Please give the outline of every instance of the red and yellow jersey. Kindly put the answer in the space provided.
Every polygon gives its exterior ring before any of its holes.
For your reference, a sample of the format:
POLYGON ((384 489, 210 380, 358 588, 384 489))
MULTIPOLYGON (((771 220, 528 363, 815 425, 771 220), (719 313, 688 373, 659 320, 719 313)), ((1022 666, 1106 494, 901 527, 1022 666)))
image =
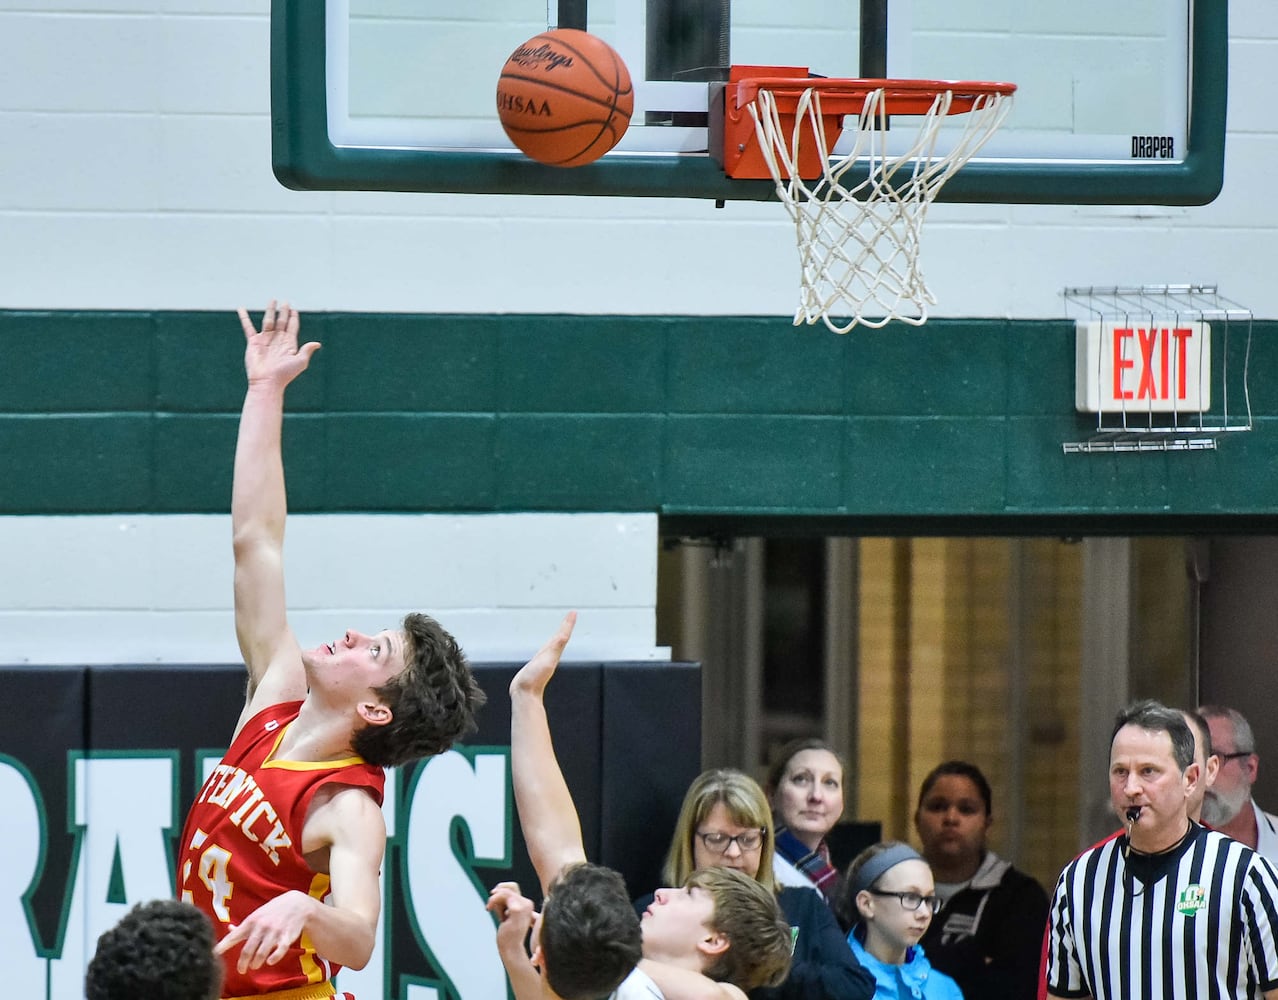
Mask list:
MULTIPOLYGON (((285 731, 297 717, 301 702, 287 702, 268 707, 249 720, 196 796, 183 830, 178 868, 178 895, 211 916, 218 940, 263 904, 289 890, 299 890, 323 901, 329 894, 329 877, 308 867, 301 850, 303 825, 313 798, 320 788, 334 785, 364 787, 381 805, 386 773, 357 756, 330 762, 303 762, 272 759, 285 731)), ((304 933, 280 962, 240 975, 237 971, 238 948, 225 955, 224 997, 237 997, 296 990, 328 982, 340 968, 317 954, 304 933)))

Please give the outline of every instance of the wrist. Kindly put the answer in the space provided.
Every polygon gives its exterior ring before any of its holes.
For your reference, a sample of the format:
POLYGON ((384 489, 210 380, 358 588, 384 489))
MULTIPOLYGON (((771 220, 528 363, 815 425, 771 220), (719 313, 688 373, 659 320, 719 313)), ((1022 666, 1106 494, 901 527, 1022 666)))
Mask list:
POLYGON ((299 890, 289 890, 287 895, 294 897, 294 902, 304 914, 304 929, 310 930, 311 920, 321 912, 325 904, 306 893, 299 890))
POLYGON ((531 967, 532 963, 521 937, 503 935, 499 934, 497 944, 500 959, 507 968, 514 968, 531 967))
POLYGON ((247 392, 256 395, 276 395, 283 396, 288 383, 274 376, 267 375, 261 376, 251 376, 247 377, 247 392))
POLYGON ((538 700, 542 700, 550 679, 550 675, 522 669, 516 673, 509 686, 509 693, 513 696, 520 696, 538 700))

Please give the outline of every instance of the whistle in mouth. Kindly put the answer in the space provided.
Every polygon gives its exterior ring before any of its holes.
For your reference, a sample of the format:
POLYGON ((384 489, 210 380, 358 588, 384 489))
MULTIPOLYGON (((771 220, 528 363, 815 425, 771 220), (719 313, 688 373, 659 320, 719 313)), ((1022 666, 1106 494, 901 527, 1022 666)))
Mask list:
POLYGON ((1137 821, 1140 815, 1142 807, 1136 806, 1127 808, 1126 813, 1126 818, 1129 823, 1133 823, 1137 821))

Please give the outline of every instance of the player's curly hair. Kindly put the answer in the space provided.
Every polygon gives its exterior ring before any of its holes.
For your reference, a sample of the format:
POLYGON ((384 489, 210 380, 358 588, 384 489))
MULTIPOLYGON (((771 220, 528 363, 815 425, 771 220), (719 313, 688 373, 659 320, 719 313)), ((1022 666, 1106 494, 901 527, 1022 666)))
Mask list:
POLYGON ((392 720, 384 725, 364 726, 355 733, 351 746, 368 763, 383 767, 399 766, 446 751, 460 738, 475 728, 475 713, 487 701, 455 639, 437 621, 423 614, 409 613, 401 623, 407 639, 406 667, 374 692, 391 708, 392 720))
POLYGON ((117 924, 99 937, 95 953, 88 966, 85 981, 86 1000, 218 1000, 223 979, 222 963, 213 953, 215 933, 207 916, 190 904, 171 900, 157 900, 135 906, 117 924))
POLYGON ((640 920, 633 907, 623 879, 616 871, 600 865, 581 863, 566 868, 551 886, 543 907, 540 931, 540 944, 546 982, 561 1000, 597 1000, 612 993, 635 967, 642 956, 640 920))

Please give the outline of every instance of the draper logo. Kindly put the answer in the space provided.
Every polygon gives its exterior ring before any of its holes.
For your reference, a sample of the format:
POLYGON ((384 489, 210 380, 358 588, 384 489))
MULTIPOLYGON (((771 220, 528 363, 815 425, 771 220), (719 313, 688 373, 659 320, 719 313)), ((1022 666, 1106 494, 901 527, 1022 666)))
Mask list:
POLYGON ((1131 158, 1154 159, 1175 159, 1175 141, 1173 136, 1131 136, 1131 158))
MULTIPOLYGON (((66 824, 76 841, 55 941, 42 941, 25 903, 34 887, 53 873, 44 870, 42 844, 54 825, 45 814, 44 799, 31 771, 19 760, 0 753, 0 836, 5 846, 5 864, 0 867, 0 925, 7 994, 27 1000, 75 1000, 82 997, 84 971, 97 938, 137 902, 174 896, 173 841, 182 824, 175 793, 179 754, 160 750, 90 754, 73 751, 68 756, 70 803, 66 824)), ((414 973, 391 976, 392 920, 382 918, 375 953, 365 970, 343 970, 338 986, 361 996, 405 1000, 486 1000, 507 995, 506 979, 496 950, 494 924, 485 907, 487 895, 475 870, 510 867, 512 832, 510 772, 506 746, 451 750, 416 768, 404 789, 388 774, 384 812, 392 840, 383 869, 384 914, 401 907, 410 917, 412 944, 428 962, 413 961, 414 973)), ((218 764, 215 758, 197 762, 200 780, 218 764)))

